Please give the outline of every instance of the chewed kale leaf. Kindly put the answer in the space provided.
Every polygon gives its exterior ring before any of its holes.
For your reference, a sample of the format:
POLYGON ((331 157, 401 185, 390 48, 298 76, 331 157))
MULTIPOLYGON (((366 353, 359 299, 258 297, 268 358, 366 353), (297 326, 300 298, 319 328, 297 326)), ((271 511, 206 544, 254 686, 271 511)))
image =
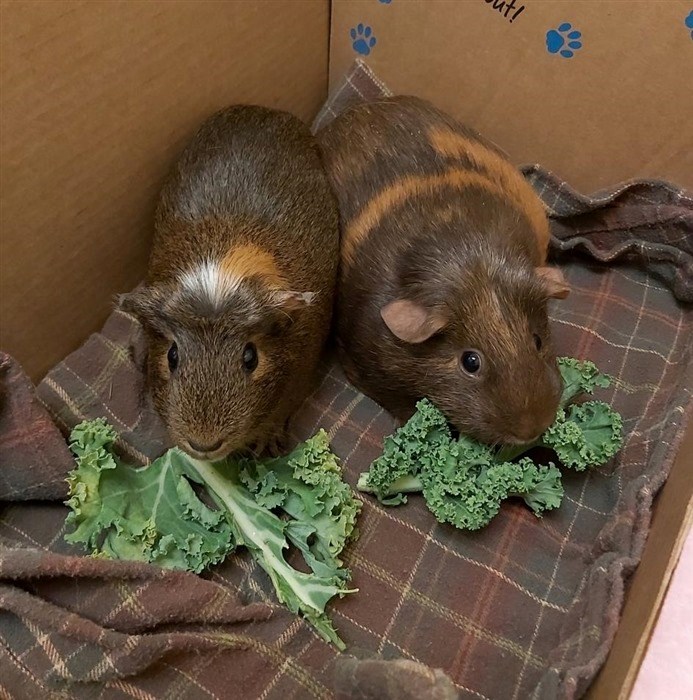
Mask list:
POLYGON ((222 560, 236 546, 246 546, 271 579, 279 599, 294 613, 302 613, 325 639, 345 648, 326 613, 326 606, 333 597, 347 593, 348 570, 342 566, 340 556, 347 541, 356 535, 355 525, 360 505, 341 478, 341 471, 323 430, 284 458, 264 461, 228 459, 216 464, 194 460, 176 447, 147 467, 136 469, 121 462, 111 449, 117 435, 102 419, 81 424, 72 433, 72 448, 77 457, 77 467, 70 475, 69 523, 76 526, 67 541, 85 543, 94 553, 120 559, 133 559, 197 572, 222 560), (284 559, 291 543, 298 548, 310 570, 310 574, 295 568, 284 559), (208 508, 196 495, 190 482, 202 485, 220 509, 208 508))
POLYGON ((83 543, 93 552, 110 558, 142 561, 166 567, 198 572, 223 560, 235 547, 231 528, 223 512, 210 509, 197 496, 179 466, 169 453, 149 466, 137 469, 122 463, 111 449, 117 437, 115 431, 102 419, 76 425, 71 436, 71 448, 76 457, 77 467, 68 475, 70 512, 66 522, 75 528, 65 539, 71 543, 83 543))
POLYGON ((519 446, 508 446, 494 450, 466 437, 454 439, 442 413, 426 400, 419 403, 413 418, 386 440, 383 453, 359 479, 357 487, 362 491, 374 493, 386 505, 396 505, 406 501, 405 493, 422 491, 428 507, 439 521, 451 523, 459 528, 473 530, 485 526, 498 512, 502 501, 510 497, 521 497, 536 514, 559 507, 563 494, 560 471, 552 464, 538 465, 529 456, 516 459, 536 446, 552 449, 563 465, 578 470, 603 464, 621 448, 622 421, 620 415, 603 402, 597 401, 566 407, 567 403, 582 393, 592 394, 595 389, 609 386, 610 378, 600 372, 592 362, 560 357, 558 364, 564 384, 559 410, 553 424, 535 443, 519 446))
POLYGON ((326 606, 333 597, 351 592, 346 586, 350 574, 343 566, 340 556, 348 540, 356 535, 356 520, 361 505, 341 477, 341 470, 329 446, 327 434, 321 430, 317 435, 299 446, 288 456, 263 462, 245 459, 234 465, 228 462, 215 465, 186 458, 194 471, 209 488, 215 501, 229 513, 235 537, 239 544, 246 546, 271 579, 278 597, 294 613, 301 612, 323 637, 343 650, 344 646, 326 613, 326 606), (284 555, 290 543, 297 547, 311 571, 307 573, 296 569, 287 562, 284 555), (280 518, 272 510, 282 511, 288 517, 280 518))
POLYGON ((315 574, 329 578, 336 584, 348 580, 348 571, 342 568, 340 555, 349 539, 355 535, 357 517, 361 506, 349 487, 341 478, 341 469, 334 454, 330 451, 328 435, 323 430, 298 447, 288 456, 261 462, 247 460, 243 464, 238 476, 259 503, 268 507, 278 507, 290 516, 286 529, 287 538, 301 551, 307 564, 315 574))

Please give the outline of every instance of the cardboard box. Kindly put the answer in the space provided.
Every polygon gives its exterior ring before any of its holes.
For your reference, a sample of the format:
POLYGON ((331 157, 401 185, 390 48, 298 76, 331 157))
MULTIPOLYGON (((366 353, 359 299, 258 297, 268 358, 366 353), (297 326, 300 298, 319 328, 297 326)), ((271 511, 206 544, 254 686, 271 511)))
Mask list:
MULTIPOLYGON (((632 177, 659 176, 693 188, 693 93, 684 83, 693 70, 691 36, 684 24, 690 3, 561 2, 530 0, 504 4, 495 0, 448 2, 429 0, 334 0, 331 7, 327 0, 295 2, 197 2, 99 3, 55 0, 49 3, 2 2, 1 75, 0 345, 18 358, 36 379, 101 325, 115 293, 129 289, 144 275, 155 195, 175 153, 202 118, 223 105, 243 101, 280 107, 309 120, 327 96, 328 43, 330 47, 329 77, 333 85, 356 55, 363 55, 394 90, 422 95, 473 124, 509 151, 517 162, 537 161, 559 172, 580 189, 590 190, 632 177), (582 34, 571 58, 547 51, 546 33, 568 21, 582 34)), ((630 691, 691 518, 693 430, 689 430, 657 505, 650 540, 631 585, 621 625, 609 657, 590 694, 592 698, 625 698, 630 691)))
POLYGON ((656 500, 651 529, 641 561, 632 577, 627 591, 621 620, 607 660, 592 685, 586 697, 590 700, 626 700, 634 685, 671 579, 685 541, 693 526, 693 428, 690 424, 678 448, 678 454, 665 484, 656 500))
POLYGON ((392 91, 425 97, 498 143, 518 164, 539 163, 586 193, 632 178, 662 178, 693 189, 693 90, 684 87, 685 76, 693 75, 693 46, 686 20, 693 7, 684 0, 660 2, 624 2, 620 0, 584 0, 572 3, 556 0, 334 0, 331 19, 330 84, 336 84, 356 55, 363 57, 392 91), (359 24, 369 36, 359 36, 359 24))

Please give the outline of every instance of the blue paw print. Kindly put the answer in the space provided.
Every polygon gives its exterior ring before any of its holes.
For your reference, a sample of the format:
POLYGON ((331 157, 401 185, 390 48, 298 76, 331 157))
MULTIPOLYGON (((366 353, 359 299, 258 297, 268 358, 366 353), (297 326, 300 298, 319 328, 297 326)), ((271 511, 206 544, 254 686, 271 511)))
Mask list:
POLYGON ((567 58, 573 57, 575 51, 579 50, 583 45, 579 40, 582 33, 576 30, 571 30, 571 23, 563 23, 556 29, 549 30, 546 34, 546 44, 548 52, 552 54, 559 53, 562 57, 567 58))
POLYGON ((389 4, 393 1, 391 0, 380 0, 378 1, 382 4, 389 4))
POLYGON ((372 35, 372 30, 370 26, 364 26, 361 22, 356 27, 351 29, 350 33, 352 40, 352 46, 355 51, 362 55, 369 55, 372 49, 376 44, 376 37, 372 35))
POLYGON ((691 37, 693 40, 693 9, 686 18, 685 21, 685 26, 691 30, 691 37))

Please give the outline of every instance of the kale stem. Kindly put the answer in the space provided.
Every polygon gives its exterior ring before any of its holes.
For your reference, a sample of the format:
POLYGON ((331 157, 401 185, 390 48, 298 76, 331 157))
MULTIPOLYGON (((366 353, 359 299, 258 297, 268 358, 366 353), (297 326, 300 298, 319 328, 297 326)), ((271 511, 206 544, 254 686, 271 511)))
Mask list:
MULTIPOLYGON (((379 493, 380 497, 383 498, 403 493, 410 493, 422 491, 423 487, 419 477, 411 475, 406 475, 395 480, 389 485, 386 493, 379 493)), ((368 485, 368 472, 364 472, 360 476, 357 483, 357 489, 362 492, 376 494, 377 490, 368 485)))
POLYGON ((500 447, 494 456, 494 460, 499 463, 508 462, 512 461, 529 450, 542 444, 541 437, 539 439, 531 443, 519 445, 505 445, 500 447))

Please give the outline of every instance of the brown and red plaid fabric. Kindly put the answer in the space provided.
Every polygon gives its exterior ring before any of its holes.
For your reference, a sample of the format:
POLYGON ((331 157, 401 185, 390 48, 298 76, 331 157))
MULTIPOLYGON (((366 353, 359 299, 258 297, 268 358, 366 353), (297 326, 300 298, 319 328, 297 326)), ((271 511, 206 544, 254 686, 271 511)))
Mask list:
MULTIPOLYGON (((587 199, 535 166, 525 171, 552 213, 553 243, 573 292, 552 308, 553 330, 560 353, 591 359, 618 379, 602 396, 623 414, 626 438, 621 454, 610 465, 586 474, 564 473, 566 495, 562 507, 539 520, 518 503, 508 503, 486 529, 470 534, 436 523, 418 496, 399 508, 386 508, 364 495, 359 538, 346 555, 358 593, 335 602, 330 613, 349 650, 343 655, 317 637, 311 627, 276 603, 268 578, 245 553, 236 554, 202 577, 143 565, 86 558, 63 540, 66 509, 57 501, 64 497, 65 446, 47 437, 44 455, 36 456, 37 445, 0 434, 2 498, 8 501, 0 514, 0 693, 12 698, 306 698, 479 698, 483 699, 574 698, 583 693, 605 658, 618 623, 626 578, 640 559, 649 525, 652 500, 666 478, 691 410, 693 327, 690 304, 693 290, 693 201, 665 183, 636 183, 587 199)), ((37 394, 63 432, 85 417, 105 416, 122 434, 120 448, 133 460, 144 461, 161 453, 168 444, 162 426, 148 404, 142 385, 142 337, 134 319, 115 311, 102 331, 48 374, 37 394)), ((389 416, 347 384, 339 368, 332 366, 319 389, 304 405, 292 424, 296 440, 327 428, 351 484, 380 452, 383 439, 394 427, 389 416)), ((358 63, 318 117, 318 125, 357 99, 377 99, 387 92, 362 63, 358 63)), ((46 419, 30 409, 31 396, 24 385, 25 402, 4 400, 15 414, 0 424, 22 426, 25 437, 46 419)), ((5 397, 19 390, 21 378, 6 382, 5 397)))

